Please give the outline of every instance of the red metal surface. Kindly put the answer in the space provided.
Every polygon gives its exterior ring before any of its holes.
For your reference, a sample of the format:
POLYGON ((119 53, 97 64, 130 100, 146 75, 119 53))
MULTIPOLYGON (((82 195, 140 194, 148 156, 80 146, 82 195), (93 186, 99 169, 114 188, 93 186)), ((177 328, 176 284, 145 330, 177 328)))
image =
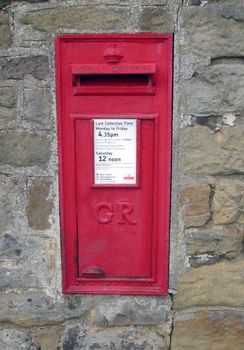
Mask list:
POLYGON ((172 35, 147 34, 117 35, 63 35, 56 38, 56 60, 58 127, 61 224, 62 240, 63 293, 124 294, 137 295, 163 295, 168 293, 168 253, 170 194, 171 113, 172 73, 172 35), (137 119, 137 161, 136 165, 137 173, 136 184, 94 184, 94 160, 93 119, 137 119))

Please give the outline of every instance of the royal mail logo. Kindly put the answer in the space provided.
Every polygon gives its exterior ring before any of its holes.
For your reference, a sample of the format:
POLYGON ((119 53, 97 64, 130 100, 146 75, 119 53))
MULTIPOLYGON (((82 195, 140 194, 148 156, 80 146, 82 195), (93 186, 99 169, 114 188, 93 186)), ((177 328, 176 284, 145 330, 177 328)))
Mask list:
POLYGON ((134 176, 132 176, 128 175, 123 178, 125 180, 134 180, 134 176))

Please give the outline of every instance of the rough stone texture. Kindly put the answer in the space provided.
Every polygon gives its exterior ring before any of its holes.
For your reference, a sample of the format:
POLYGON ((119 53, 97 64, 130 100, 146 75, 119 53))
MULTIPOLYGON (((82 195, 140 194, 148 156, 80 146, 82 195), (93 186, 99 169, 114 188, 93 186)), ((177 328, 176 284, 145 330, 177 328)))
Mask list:
POLYGON ((36 134, 26 133, 19 134, 15 133, 9 133, 0 135, 0 146, 1 150, 0 157, 0 165, 8 165, 16 167, 22 167, 39 166, 44 169, 47 165, 50 157, 50 139, 45 136, 40 136, 36 134))
POLYGON ((12 227, 14 220, 14 212, 16 205, 15 190, 17 193, 16 187, 14 183, 10 178, 6 176, 0 175, 0 235, 12 227))
POLYGON ((36 122, 39 125, 48 125, 49 127, 52 125, 50 120, 51 110, 51 102, 50 89, 43 88, 39 88, 31 89, 28 88, 24 90, 24 103, 23 101, 24 109, 24 119, 36 122))
POLYGON ((25 57, 12 58, 0 57, 0 75, 2 79, 23 79, 26 74, 31 74, 35 78, 41 80, 47 77, 49 73, 49 66, 48 57, 40 55, 41 56, 25 57))
POLYGON ((201 311, 193 312, 189 311, 185 312, 180 312, 176 314, 172 339, 172 350, 228 350, 232 349, 239 350, 243 350, 244 340, 244 310, 211 310, 209 311, 201 311))
MULTIPOLYGON (((0 0, 0 9, 1 9, 11 4, 11 2, 20 2, 23 0, 0 0)), ((27 2, 31 3, 46 2, 50 0, 26 0, 27 2)))
POLYGON ((0 350, 74 350, 78 349, 165 350, 196 350, 239 350, 244 348, 243 333, 243 270, 243 203, 244 145, 243 141, 244 121, 244 53, 243 48, 244 4, 239 0, 93 0, 25 0, 0 0, 0 27, 0 129, 0 166, 0 350), (61 275, 59 211, 55 103, 55 70, 54 35, 63 33, 174 32, 174 91, 172 203, 170 292, 173 297, 177 311, 173 311, 170 295, 162 297, 95 295, 63 295, 61 288, 61 275), (173 328, 172 345, 169 339, 173 328))
MULTIPOLYGON (((10 18, 9 13, 0 13, 0 34, 1 32, 0 41, 0 47, 4 47, 11 44, 12 42, 12 33, 10 27, 10 18)), ((1 9, 1 4, 0 7, 1 9)))
POLYGON ((202 266, 196 269, 192 269, 183 274, 179 285, 179 289, 174 299, 174 308, 183 308, 195 306, 213 306, 217 305, 239 307, 244 307, 244 301, 243 297, 244 293, 244 257, 229 261, 223 261, 213 265, 206 266, 202 266))
POLYGON ((162 32, 168 33, 173 31, 173 23, 168 9, 163 7, 159 9, 158 7, 143 7, 142 10, 139 21, 139 25, 141 30, 143 31, 162 32))
MULTIPOLYGON (((10 323, 17 326, 19 323, 24 327, 34 327, 61 324, 66 321, 79 319, 81 323, 85 320, 90 324, 98 324, 104 326, 101 317, 101 310, 104 310, 103 304, 107 305, 111 304, 114 305, 118 303, 117 305, 130 304, 131 314, 127 316, 127 322, 125 317, 124 325, 133 325, 133 319, 135 324, 142 324, 147 318, 152 328, 156 323, 158 319, 161 324, 165 317, 165 310, 168 303, 168 312, 171 305, 168 298, 157 301, 158 298, 148 297, 145 300, 143 297, 113 296, 106 296, 102 295, 98 296, 90 295, 71 295, 67 296, 61 295, 57 298, 57 291, 54 297, 48 296, 42 288, 37 289, 22 289, 20 294, 18 291, 9 291, 0 293, 1 302, 0 307, 0 322, 10 323), (140 318, 142 305, 146 305, 144 319, 140 318), (159 315, 160 310, 162 310, 163 316, 159 315), (152 315, 150 319, 149 313, 151 309, 152 315)), ((105 315, 110 323, 119 326, 119 315, 110 308, 111 316, 105 313, 105 315)), ((169 314, 164 332, 170 334, 170 316, 169 314)))
POLYGON ((187 227, 198 226, 203 226, 209 220, 210 216, 210 208, 209 204, 210 196, 210 186, 207 184, 201 184, 203 185, 192 187, 188 187, 182 190, 180 197, 180 201, 182 208, 185 226, 187 227))
POLYGON ((15 108, 17 104, 17 92, 15 87, 11 86, 0 86, 0 127, 3 127, 10 126, 16 117, 16 108, 15 108))
POLYGON ((41 327, 36 330, 33 335, 34 342, 38 345, 40 350, 55 350, 59 348, 59 344, 61 336, 61 335, 64 331, 63 326, 57 326, 52 327, 41 327))
POLYGON ((52 325, 58 324, 70 319, 81 319, 89 309, 95 306, 99 299, 95 300, 93 296, 82 297, 78 296, 67 296, 64 300, 64 298, 58 300, 49 296, 39 287, 39 290, 33 289, 28 290, 22 289, 21 293, 14 291, 6 293, 4 292, 0 293, 1 300, 0 311, 0 322, 10 323, 17 326, 28 327, 52 325))
POLYGON ((39 179, 32 181, 29 187, 27 199, 26 215, 27 217, 29 226, 35 229, 44 230, 50 228, 51 226, 49 222, 49 217, 51 213, 53 206, 52 201, 48 197, 50 189, 50 181, 44 178, 39 178, 39 179))
POLYGON ((188 80, 183 81, 181 85, 181 109, 182 113, 205 114, 217 114, 217 115, 228 112, 244 113, 244 103, 243 99, 244 89, 244 60, 236 59, 229 61, 225 59, 220 59, 213 62, 210 66, 197 68, 192 78, 188 80))
POLYGON ((141 4, 144 5, 166 5, 168 1, 166 0, 141 0, 141 4))
POLYGON ((95 329, 87 329, 79 326, 75 326, 69 329, 68 329, 63 341, 61 348, 61 350, 78 350, 82 349, 111 350, 121 349, 125 350, 129 349, 134 350, 166 350, 166 345, 164 340, 159 331, 140 327, 118 328, 120 329, 114 328, 105 330, 95 329))
POLYGON ((171 306, 171 299, 168 297, 164 298, 150 299, 142 300, 144 299, 136 300, 133 302, 129 299, 115 300, 117 301, 102 304, 97 307, 91 311, 90 318, 90 322, 97 326, 127 326, 132 324, 137 325, 154 325, 167 323, 169 320, 169 313, 171 306))
POLYGON ((244 140, 243 136, 244 128, 244 124, 242 120, 234 127, 225 126, 220 130, 215 133, 207 127, 201 126, 188 127, 181 131, 181 149, 184 151, 180 161, 181 170, 186 173, 203 174, 215 175, 216 174, 244 174, 244 140))
POLYGON ((244 184, 242 180, 234 179, 229 180, 225 179, 217 183, 213 203, 213 222, 216 224, 229 224, 235 222, 242 224, 244 224, 244 184))
POLYGON ((242 255, 243 251, 243 245, 244 231, 242 230, 235 229, 231 232, 223 233, 223 229, 216 232, 214 232, 214 227, 213 230, 196 232, 189 232, 185 234, 186 250, 187 253, 190 257, 190 264, 195 267, 199 266, 203 264, 213 263, 222 259, 233 259, 242 255))
POLYGON ((74 28, 79 31, 88 31, 86 30, 93 31, 124 31, 130 28, 130 18, 129 14, 130 9, 126 7, 120 7, 112 8, 114 7, 85 6, 80 7, 61 7, 44 9, 37 11, 30 11, 24 15, 20 20, 23 24, 30 25, 30 24, 35 28, 42 31, 52 31, 58 28, 74 28))
POLYGON ((4 330, 0 330, 0 350, 39 350, 38 346, 34 343, 30 335, 27 333, 13 329, 8 329, 4 330))
POLYGON ((11 260, 15 260, 17 262, 22 259, 22 250, 20 245, 16 239, 17 238, 15 238, 9 234, 4 234, 0 236, 0 257, 1 261, 11 259, 11 260))
POLYGON ((226 57, 234 57, 243 56, 244 52, 243 45, 243 39, 242 35, 244 28, 244 8, 239 1, 239 6, 234 4, 209 4, 203 7, 196 7, 196 6, 185 8, 183 11, 182 17, 184 20, 183 26, 187 40, 187 44, 185 43, 182 45, 190 45, 191 50, 195 53, 206 56, 217 57, 225 56, 226 57))

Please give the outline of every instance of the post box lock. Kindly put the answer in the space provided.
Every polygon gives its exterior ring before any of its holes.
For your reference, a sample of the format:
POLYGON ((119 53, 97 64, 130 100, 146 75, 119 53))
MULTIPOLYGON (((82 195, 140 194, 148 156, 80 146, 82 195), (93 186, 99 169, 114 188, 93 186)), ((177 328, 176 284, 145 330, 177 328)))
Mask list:
POLYGON ((171 108, 172 78, 172 35, 144 34, 93 35, 59 35, 56 40, 56 59, 59 163, 62 245, 63 293, 126 294, 159 295, 168 294, 168 246, 170 195, 171 108))

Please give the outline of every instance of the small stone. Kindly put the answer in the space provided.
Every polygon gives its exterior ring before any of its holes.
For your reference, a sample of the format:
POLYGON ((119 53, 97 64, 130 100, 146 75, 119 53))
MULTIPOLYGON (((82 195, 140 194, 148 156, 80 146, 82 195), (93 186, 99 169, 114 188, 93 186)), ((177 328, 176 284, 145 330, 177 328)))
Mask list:
POLYGON ((6 126, 10 125, 10 123, 14 121, 16 116, 16 111, 17 99, 16 88, 12 86, 1 86, 0 89, 0 125, 6 126))
POLYGON ((115 327, 104 329, 98 331, 95 329, 81 327, 79 324, 68 329, 63 339, 61 350, 78 350, 82 349, 111 350, 121 349, 125 350, 129 349, 148 350, 166 350, 168 347, 165 340, 156 327, 152 329, 140 327, 115 327))
POLYGON ((209 204, 210 192, 210 186, 206 184, 201 184, 203 185, 192 187, 188 187, 184 189, 181 193, 180 198, 180 203, 182 208, 185 225, 186 227, 201 226, 205 225, 210 218, 210 208, 209 204))
MULTIPOLYGON (((1 175, 0 176, 0 235, 6 231, 11 228, 14 223, 14 213, 16 209, 16 205, 17 189, 15 184, 14 183, 11 178, 1 175)), ((1 244, 4 244, 3 245, 7 244, 6 240, 8 240, 8 236, 3 237, 2 239, 1 237, 1 244)))
POLYGON ((209 4, 203 7, 197 6, 187 7, 183 8, 182 15, 184 21, 183 28, 192 52, 198 55, 200 54, 205 56, 218 57, 239 57, 243 56, 243 38, 242 34, 244 30, 244 8, 239 0, 228 4, 209 4))
POLYGON ((15 167, 22 167, 39 166, 42 168, 46 168, 50 157, 51 151, 50 147, 51 141, 49 137, 28 133, 19 134, 15 133, 7 133, 0 136, 0 146, 1 150, 0 157, 0 165, 9 165, 15 167))
POLYGON ((29 183, 28 188, 27 202, 26 213, 27 217, 29 226, 34 229, 41 230, 49 229, 51 226, 49 222, 49 217, 51 213, 53 206, 53 202, 48 199, 50 187, 50 181, 44 178, 39 178, 29 183))
POLYGON ((182 171, 186 173, 197 174, 215 175, 220 174, 244 174, 244 140, 243 136, 244 130, 244 124, 241 119, 234 127, 224 126, 220 130, 215 133, 211 131, 208 127, 202 126, 195 126, 182 129, 181 134, 180 147, 183 153, 183 154, 180 160, 180 167, 182 171))
POLYGON ((80 31, 92 31, 104 31, 124 31, 130 27, 130 8, 125 6, 118 7, 88 6, 58 7, 45 9, 41 9, 38 11, 29 11, 19 20, 24 24, 31 25, 35 28, 42 31, 52 32, 58 28, 65 28, 69 29, 73 28, 80 31))
POLYGON ((163 7, 143 7, 142 10, 140 17, 139 24, 141 30, 143 31, 166 32, 172 32, 173 30, 173 25, 169 11, 163 7))
POLYGON ((35 342, 39 345, 39 349, 48 350, 55 350, 59 348, 59 343, 61 336, 62 331, 63 333, 63 327, 61 326, 54 326, 50 327, 42 327, 36 330, 33 336, 35 342))
POLYGON ((196 263, 198 257, 209 256, 209 262, 215 262, 214 259, 217 261, 221 259, 233 259, 238 257, 242 255, 243 243, 244 232, 241 231, 224 233, 220 230, 216 232, 212 231, 208 232, 196 232, 186 233, 184 239, 186 243, 186 251, 188 256, 193 257, 196 263))
POLYGON ((197 311, 185 311, 177 312, 174 319, 174 326, 172 336, 172 350, 194 350, 196 349, 201 350, 228 350, 232 349, 239 350, 243 350, 244 338, 244 310, 217 310, 197 311))
POLYGON ((205 266, 201 266, 196 269, 194 268, 184 273, 180 281, 178 292, 174 298, 174 308, 182 308, 202 306, 215 306, 219 305, 233 307, 244 307, 244 301, 243 297, 244 293, 244 257, 228 261, 224 260, 216 264, 205 266))
POLYGON ((205 67, 199 67, 195 72, 192 78, 182 82, 181 87, 181 112, 187 114, 217 115, 235 112, 240 113, 244 110, 244 102, 243 98, 244 90, 244 65, 239 61, 220 61, 218 63, 205 67))
POLYGON ((141 298, 134 300, 126 297, 121 300, 111 301, 108 303, 101 304, 92 310, 90 317, 94 325, 99 326, 118 326, 141 325, 151 325, 164 324, 169 321, 169 316, 171 305, 171 299, 168 297, 157 298, 153 298, 148 297, 147 300, 141 298))
POLYGON ((35 78, 41 80, 45 79, 49 73, 50 69, 48 60, 48 56, 35 56, 31 57, 7 58, 4 57, 0 58, 0 76, 4 79, 23 79, 25 75, 30 74, 35 78))
POLYGON ((35 344, 34 343, 30 335, 30 334, 14 329, 6 329, 0 331, 0 350, 39 350, 39 347, 35 344))
MULTIPOLYGON (((8 13, 0 13, 0 34, 1 32, 0 39, 0 47, 4 47, 10 45, 12 42, 12 33, 10 27, 10 22, 9 17, 10 19, 10 14, 8 13)), ((3 4, 0 3, 0 9, 2 8, 3 4)))
POLYGON ((0 259, 2 260, 6 259, 17 260, 17 261, 21 259, 22 254, 22 250, 21 247, 15 238, 9 234, 5 234, 0 236, 0 259))
POLYGON ((194 255, 190 257, 189 258, 189 264, 193 267, 198 267, 204 265, 210 265, 218 262, 222 259, 221 258, 220 256, 214 256, 206 254, 201 254, 203 255, 194 255))
POLYGON ((29 88, 24 90, 24 119, 33 121, 38 123, 39 124, 44 125, 42 124, 47 124, 48 120, 50 120, 51 112, 51 97, 50 90, 48 89, 42 88, 29 89, 29 88))
POLYGON ((242 224, 244 224, 244 185, 243 181, 234 179, 230 180, 225 179, 218 182, 216 186, 214 198, 213 203, 213 222, 216 224, 229 224, 235 222, 242 224))
POLYGON ((0 9, 1 9, 9 5, 10 5, 11 1, 12 0, 1 0, 0 3, 0 9))
POLYGON ((141 0, 141 4, 144 5, 166 5, 168 2, 168 0, 141 0))
POLYGON ((1 86, 0 89, 0 107, 12 108, 16 106, 17 101, 16 100, 17 98, 16 91, 15 87, 6 86, 1 86))

